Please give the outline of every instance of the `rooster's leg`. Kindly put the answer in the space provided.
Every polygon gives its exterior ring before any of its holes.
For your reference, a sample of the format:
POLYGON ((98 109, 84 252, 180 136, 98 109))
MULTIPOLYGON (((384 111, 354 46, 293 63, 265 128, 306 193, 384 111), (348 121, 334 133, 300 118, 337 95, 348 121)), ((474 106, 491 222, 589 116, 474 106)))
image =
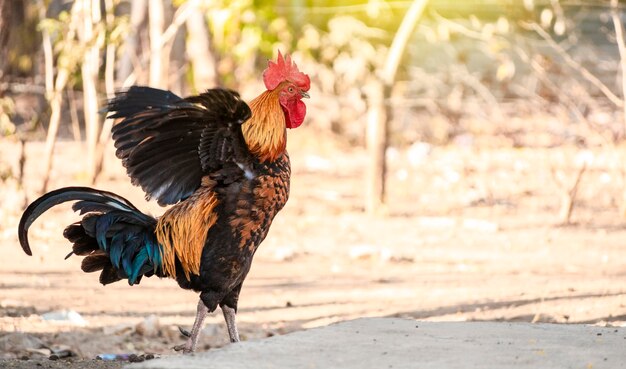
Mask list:
POLYGON ((226 305, 222 304, 220 306, 222 310, 226 323, 231 342, 239 342, 240 340, 238 331, 236 323, 236 310, 226 305))
POLYGON ((182 351, 184 353, 190 353, 195 351, 199 334, 203 324, 205 318, 208 313, 208 309, 201 299, 200 299, 198 303, 197 310, 197 314, 189 337, 185 343, 174 347, 174 350, 178 351, 182 351))

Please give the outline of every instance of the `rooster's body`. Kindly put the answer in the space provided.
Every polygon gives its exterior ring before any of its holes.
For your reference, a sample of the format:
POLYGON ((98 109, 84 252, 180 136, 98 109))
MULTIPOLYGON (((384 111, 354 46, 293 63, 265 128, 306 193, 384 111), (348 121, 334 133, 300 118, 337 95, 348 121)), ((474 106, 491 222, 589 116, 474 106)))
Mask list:
POLYGON ((201 326, 207 313, 222 308, 232 343, 239 340, 235 319, 239 294, 257 248, 267 234, 274 217, 284 206, 289 196, 290 164, 286 150, 286 128, 295 128, 302 123, 306 110, 301 98, 308 97, 309 80, 290 60, 279 55, 278 63, 271 63, 263 77, 268 89, 250 103, 250 108, 235 92, 219 89, 209 90, 201 95, 183 99, 170 92, 146 87, 131 87, 108 103, 109 118, 122 118, 113 130, 117 156, 121 159, 133 183, 142 187, 148 199, 155 198, 160 205, 173 205, 159 219, 144 214, 125 199, 115 194, 84 187, 69 187, 50 192, 32 203, 25 212, 19 226, 20 241, 26 253, 31 254, 27 234, 28 228, 37 217, 54 205, 68 201, 76 201, 72 208, 84 215, 82 220, 67 227, 63 235, 74 245, 71 254, 85 256, 81 268, 86 272, 100 271, 100 283, 106 284, 125 279, 132 285, 140 282, 140 278, 154 276, 175 278, 180 286, 200 293, 196 320, 187 342, 175 349, 187 352, 194 351, 201 326))

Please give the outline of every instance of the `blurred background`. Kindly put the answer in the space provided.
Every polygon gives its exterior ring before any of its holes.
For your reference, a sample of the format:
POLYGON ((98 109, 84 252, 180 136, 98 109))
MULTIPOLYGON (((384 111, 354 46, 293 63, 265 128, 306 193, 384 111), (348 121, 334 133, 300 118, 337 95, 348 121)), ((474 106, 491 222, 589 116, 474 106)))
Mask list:
MULTIPOLYGON (((626 227, 626 115, 626 49, 624 42, 625 4, 618 1, 556 0, 277 1, 227 0, 76 0, 0 1, 0 334, 28 331, 43 340, 58 342, 58 332, 79 332, 64 342, 85 358, 109 344, 111 350, 156 350, 136 327, 154 313, 158 318, 157 335, 167 342, 179 341, 174 324, 191 323, 195 296, 178 290, 172 281, 150 281, 138 288, 98 285, 95 276, 81 274, 76 260, 62 261, 67 249, 61 235, 64 226, 77 219, 66 206, 31 227, 35 259, 22 255, 14 232, 24 206, 44 191, 68 185, 90 185, 122 194, 157 215, 164 211, 154 204, 143 202, 141 190, 131 186, 109 140, 112 121, 103 119, 102 106, 118 90, 134 84, 149 85, 187 96, 218 85, 237 90, 248 100, 263 90, 260 74, 279 50, 290 55, 312 80, 306 124, 288 134, 293 173, 291 199, 262 246, 242 296, 241 329, 248 338, 261 337, 363 316, 388 315, 437 320, 494 320, 624 325, 626 320, 626 227), (70 309, 89 321, 79 329, 70 322, 50 324, 42 313, 70 309), (92 337, 104 331, 116 339, 104 343, 92 337), (141 293, 155 300, 151 307, 142 302, 141 293)), ((209 324, 206 346, 226 344, 219 316, 209 324)), ((20 351, 4 348, 7 358, 20 351)))

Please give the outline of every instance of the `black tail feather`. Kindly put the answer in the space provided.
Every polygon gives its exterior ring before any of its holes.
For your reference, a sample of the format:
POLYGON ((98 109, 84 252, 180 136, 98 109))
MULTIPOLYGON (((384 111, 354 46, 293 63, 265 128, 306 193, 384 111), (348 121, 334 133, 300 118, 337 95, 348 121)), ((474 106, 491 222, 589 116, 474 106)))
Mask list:
MULTIPOLYGON (((46 211, 54 206, 65 202, 81 200, 104 202, 111 209, 117 209, 129 211, 135 211, 140 214, 142 213, 124 198, 111 192, 101 191, 86 187, 66 187, 48 193, 42 196, 29 205, 21 217, 18 229, 18 238, 23 249, 26 254, 33 255, 28 240, 28 229, 37 218, 46 211)), ((76 208, 77 202, 74 206, 74 210, 80 210, 80 207, 76 208)), ((148 219, 150 218, 144 215, 148 219)))
POLYGON ((85 233, 83 228, 81 222, 76 222, 66 227, 63 233, 63 236, 71 242, 75 242, 84 237, 85 233))
MULTIPOLYGON (((63 231, 63 236, 71 242, 75 244, 84 245, 85 247, 93 241, 93 237, 88 235, 83 227, 81 222, 77 222, 70 225, 63 231)), ((92 250, 97 250, 97 244, 93 244, 95 248, 92 250)), ((73 250, 78 253, 78 249, 73 250)))
POLYGON ((96 214, 86 214, 82 219, 80 223, 82 228, 83 228, 84 232, 87 235, 95 238, 96 229, 96 225, 98 217, 98 215, 96 214))
POLYGON ((104 285, 116 282, 123 279, 123 277, 120 277, 117 270, 111 265, 106 267, 105 267, 102 271, 99 278, 99 282, 104 285))
POLYGON ((96 253, 86 256, 81 263, 81 268, 83 272, 89 273, 98 271, 102 270, 106 267, 111 267, 111 262, 106 254, 102 253, 96 253))
POLYGON ((74 254, 84 257, 81 267, 84 272, 101 271, 100 282, 106 284, 127 278, 130 285, 138 283, 143 275, 161 274, 160 270, 161 266, 160 246, 154 234, 156 219, 142 213, 124 198, 112 193, 84 187, 69 187, 53 191, 34 201, 23 214, 18 228, 18 234, 21 246, 28 255, 32 254, 28 240, 28 228, 45 211, 58 204, 69 201, 76 201, 72 208, 84 215, 81 221, 69 225, 62 234, 73 244, 72 249, 66 258, 74 254))
POLYGON ((64 237, 73 243, 72 250, 66 257, 66 259, 73 254, 81 256, 87 255, 99 249, 96 239, 86 234, 81 222, 78 222, 67 226, 63 233, 64 237))

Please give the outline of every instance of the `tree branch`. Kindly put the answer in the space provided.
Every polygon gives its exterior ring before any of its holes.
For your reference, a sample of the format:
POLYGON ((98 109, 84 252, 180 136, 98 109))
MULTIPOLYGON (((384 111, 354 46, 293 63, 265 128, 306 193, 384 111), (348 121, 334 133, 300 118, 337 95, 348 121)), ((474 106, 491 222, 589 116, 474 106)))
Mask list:
POLYGON ((601 81, 584 67, 578 63, 537 23, 531 23, 521 22, 523 27, 534 31, 539 35, 561 56, 568 66, 577 71, 586 79, 595 86, 610 100, 618 107, 624 107, 624 101, 617 96, 601 81))
MULTIPOLYGON (((611 0, 611 12, 613 24, 614 24, 616 41, 620 57, 620 62, 622 82, 622 94, 623 98, 626 98, 626 47, 624 43, 623 28, 620 16, 617 9, 618 5, 618 0, 611 0)), ((626 103, 622 107, 624 110, 624 118, 626 121, 626 103)))

